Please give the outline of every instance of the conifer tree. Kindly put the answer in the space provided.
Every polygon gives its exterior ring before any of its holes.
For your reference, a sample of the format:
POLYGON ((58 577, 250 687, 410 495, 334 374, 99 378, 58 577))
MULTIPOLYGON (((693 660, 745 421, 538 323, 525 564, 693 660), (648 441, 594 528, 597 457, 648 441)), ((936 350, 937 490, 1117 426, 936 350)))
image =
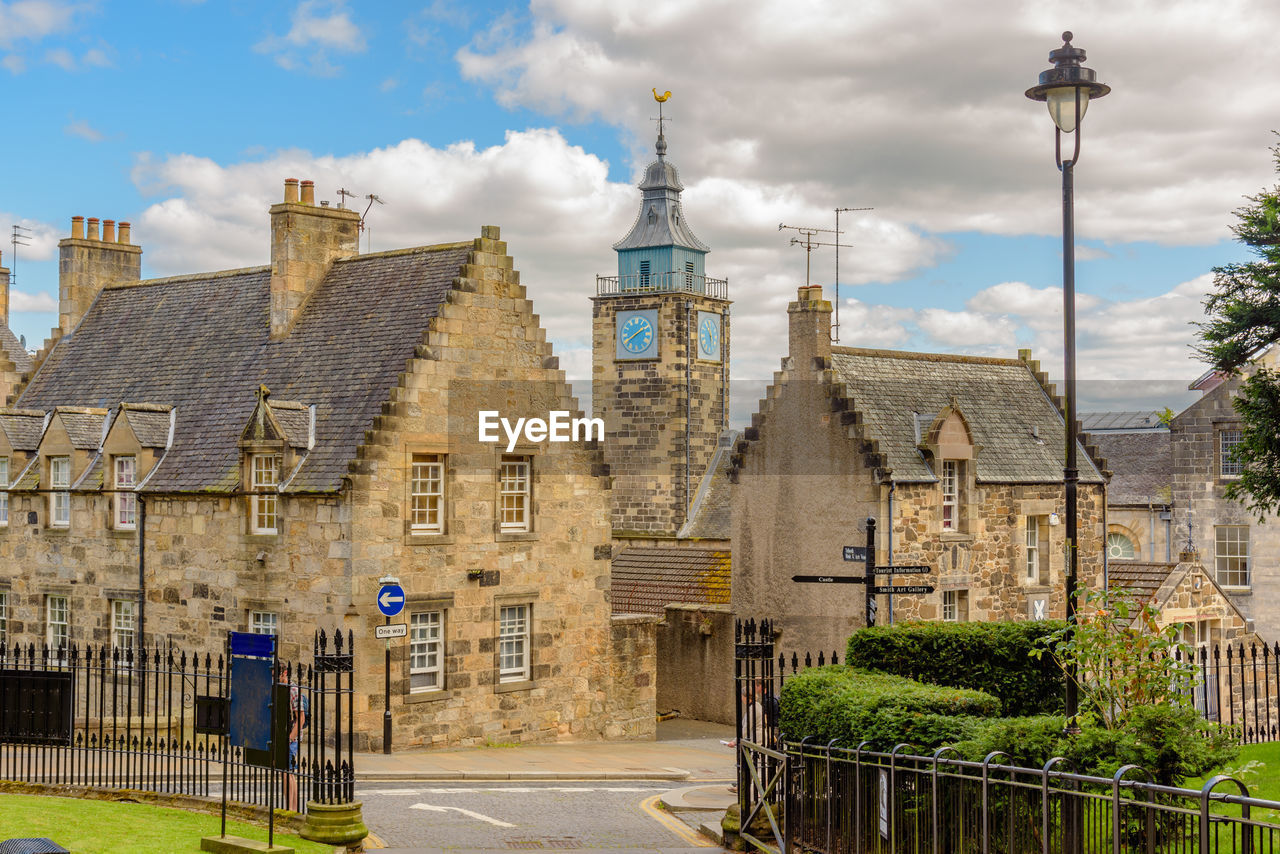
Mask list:
MULTIPOLYGON (((1240 501, 1259 516, 1280 511, 1280 373, 1251 365, 1253 359, 1280 340, 1280 185, 1248 198, 1248 204, 1234 212, 1238 221, 1231 227, 1238 241, 1248 247, 1254 258, 1213 268, 1215 289, 1205 301, 1206 322, 1198 324, 1202 343, 1196 350, 1220 372, 1246 375, 1234 404, 1241 419, 1242 442, 1235 448, 1235 460, 1243 465, 1242 475, 1226 487, 1227 497, 1240 501)), ((1280 143, 1272 148, 1273 159, 1280 173, 1280 143)))

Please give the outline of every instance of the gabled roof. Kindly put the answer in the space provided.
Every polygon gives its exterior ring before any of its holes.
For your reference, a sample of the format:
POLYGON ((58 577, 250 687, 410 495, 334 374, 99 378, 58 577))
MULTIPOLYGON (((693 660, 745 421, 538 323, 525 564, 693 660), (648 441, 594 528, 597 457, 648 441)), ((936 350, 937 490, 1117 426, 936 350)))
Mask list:
POLYGON ((0 354, 7 357, 14 365, 19 374, 27 373, 31 368, 33 360, 31 356, 22 345, 20 340, 13 333, 6 324, 0 322, 0 354))
MULTIPOLYGON (((918 432, 932 423, 945 407, 953 405, 962 412, 979 452, 975 458, 976 478, 983 482, 1061 482, 1063 474, 1064 419, 1027 363, 1022 360, 833 347, 831 359, 837 382, 842 383, 851 408, 859 415, 867 439, 875 442, 885 468, 892 470, 892 479, 899 482, 932 482, 938 479, 919 446, 918 432)), ((1078 453, 1081 483, 1102 483, 1104 478, 1083 446, 1078 453)))
POLYGON ((44 431, 46 413, 38 410, 22 410, 10 409, 0 412, 0 431, 4 432, 6 438, 13 449, 23 451, 36 451, 44 431))
POLYGON ((1089 433, 1088 441, 1097 447, 1112 472, 1107 498, 1108 505, 1130 505, 1169 504, 1172 500, 1173 466, 1171 435, 1168 430, 1141 430, 1143 431, 1089 433))
POLYGON ((1124 560, 1115 560, 1108 563, 1108 578, 1111 586, 1120 588, 1132 594, 1140 601, 1147 601, 1157 594, 1180 565, 1169 563, 1152 563, 1124 560))
POLYGON ((103 427, 108 414, 107 410, 99 408, 63 406, 56 406, 54 410, 54 417, 63 425, 73 449, 95 452, 100 447, 103 436, 103 427))
POLYGON ((142 447, 155 448, 164 448, 168 443, 171 422, 173 418, 172 407, 131 403, 121 403, 120 408, 121 414, 125 416, 137 440, 142 447))
POLYGON ((25 409, 49 409, 60 405, 103 406, 112 401, 130 400, 177 407, 174 444, 148 481, 148 490, 187 492, 236 490, 240 485, 238 439, 256 404, 255 389, 266 384, 278 397, 316 405, 315 446, 290 483, 291 491, 336 491, 350 461, 446 297, 471 248, 470 242, 359 256, 334 262, 324 282, 317 286, 289 335, 281 341, 269 340, 270 269, 265 267, 156 280, 104 289, 73 335, 58 342, 18 401, 25 409))
POLYGON ((1117 430, 1144 430, 1161 428, 1161 412, 1154 410, 1136 411, 1096 412, 1080 413, 1079 419, 1084 430, 1089 433, 1117 430))
POLYGON ((731 474, 733 448, 741 434, 736 431, 730 432, 726 431, 721 437, 719 445, 695 494, 689 520, 682 527, 676 536, 680 539, 709 540, 728 540, 732 537, 731 474))
POLYGON ((624 550, 612 559, 611 600, 613 614, 662 614, 666 605, 674 603, 707 604, 729 604, 731 567, 729 552, 725 550, 669 547, 631 547, 624 550))

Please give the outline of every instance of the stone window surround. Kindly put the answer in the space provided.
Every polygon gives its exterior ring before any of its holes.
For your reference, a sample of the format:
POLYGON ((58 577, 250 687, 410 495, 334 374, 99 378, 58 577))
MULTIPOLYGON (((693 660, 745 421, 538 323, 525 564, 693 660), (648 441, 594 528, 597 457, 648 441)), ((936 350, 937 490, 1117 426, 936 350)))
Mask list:
POLYGON ((47 474, 49 487, 52 490, 57 489, 66 491, 52 491, 48 493, 48 508, 49 520, 48 528, 69 529, 71 512, 70 489, 72 481, 72 456, 67 454, 50 455, 45 458, 45 470, 47 474), (59 482, 55 483, 55 463, 60 470, 65 464, 65 477, 58 478, 59 482), (65 518, 61 517, 65 512, 65 518))
MULTIPOLYGON (((113 492, 111 496, 111 528, 121 531, 135 532, 137 526, 137 499, 136 495, 113 492), (124 516, 126 509, 134 521, 126 522, 124 516)), ((138 459, 136 454, 120 454, 110 458, 110 467, 112 488, 116 489, 136 487, 138 480, 138 459), (127 460, 132 462, 132 470, 128 483, 122 484, 120 467, 122 462, 127 460)))
POLYGON ((538 597, 534 591, 514 591, 509 593, 494 595, 493 610, 494 644, 493 648, 494 662, 494 693, 505 693, 531 689, 536 686, 532 676, 534 668, 532 640, 535 634, 535 603, 538 597), (500 656, 501 652, 500 623, 501 607, 516 605, 527 605, 526 652, 526 663, 530 677, 524 680, 504 682, 500 681, 500 656))
POLYGON ((45 628, 45 644, 52 650, 56 650, 56 644, 52 643, 54 639, 54 625, 63 626, 63 631, 59 633, 63 635, 68 645, 70 641, 70 598, 66 593, 56 592, 47 592, 44 597, 43 607, 45 628), (59 616, 63 619, 59 621, 53 620, 55 616, 59 616))
POLYGON ((418 704, 450 699, 455 696, 456 691, 449 687, 451 672, 449 665, 449 645, 450 612, 455 605, 454 593, 434 593, 432 594, 407 594, 404 612, 407 623, 411 613, 419 611, 438 610, 443 612, 441 677, 443 684, 441 688, 426 691, 412 692, 409 687, 410 683, 410 665, 409 644, 407 640, 400 647, 403 651, 398 653, 393 650, 393 658, 398 654, 400 658, 400 671, 403 682, 400 691, 401 701, 406 704, 418 704))
POLYGON ((535 520, 537 510, 536 497, 536 486, 538 478, 538 467, 535 463, 535 449, 530 446, 518 446, 510 453, 499 451, 495 452, 494 473, 494 534, 496 542, 526 541, 537 539, 535 520), (525 493, 525 505, 526 525, 524 530, 503 530, 502 513, 502 467, 505 462, 514 462, 520 460, 527 462, 527 489, 525 493))
POLYGON ((1226 590, 1234 594, 1252 591, 1252 566, 1250 542, 1250 525, 1214 525, 1214 574, 1218 584, 1226 590), (1223 572, 1220 566, 1220 560, 1234 557, 1244 557, 1244 573, 1247 583, 1243 584, 1230 584, 1223 580, 1223 572), (1243 554, 1225 555, 1219 555, 1220 533, 1227 529, 1243 529, 1244 535, 1242 540, 1237 540, 1236 545, 1243 545, 1243 554))
POLYGON ((405 447, 405 499, 404 540, 407 546, 453 545, 457 540, 453 532, 454 520, 453 491, 450 487, 454 474, 447 446, 442 444, 410 444, 405 447), (437 533, 414 529, 412 521, 413 481, 414 458, 422 455, 438 455, 443 465, 441 531, 437 533))
POLYGON ((1214 421, 1213 426, 1213 479, 1220 484, 1230 483, 1239 480, 1240 474, 1223 473, 1223 467, 1228 464, 1223 453, 1223 439, 1225 434, 1232 431, 1239 432, 1242 425, 1237 421, 1214 421))
POLYGON ((284 456, 283 443, 261 443, 243 447, 245 471, 245 483, 247 491, 254 492, 259 488, 257 477, 259 472, 255 468, 255 463, 259 459, 273 456, 277 458, 275 477, 276 492, 271 496, 275 499, 275 528, 258 528, 259 499, 257 495, 248 495, 246 502, 246 534, 255 537, 274 539, 282 534, 284 517, 281 506, 281 497, 278 487, 282 477, 285 460, 284 456))
POLYGON ((942 590, 941 620, 945 622, 969 622, 969 615, 968 588, 956 588, 942 590))
POLYGON ((1054 583, 1055 557, 1061 554, 1061 542, 1055 542, 1054 527, 1050 522, 1050 516, 1059 512, 1056 499, 1025 499, 1017 502, 1019 546, 1016 550, 1017 572, 1025 593, 1050 591, 1054 583), (1031 517, 1040 520, 1039 541, 1040 558, 1039 581, 1033 581, 1027 576, 1026 554, 1026 523, 1031 517))
POLYGON ((10 477, 10 458, 6 456, 0 456, 0 527, 7 527, 9 523, 9 511, 10 505, 8 488, 10 477))
POLYGON ((110 636, 112 648, 123 651, 135 646, 137 627, 137 603, 135 598, 110 598, 110 636), (128 643, 124 644, 117 643, 127 630, 128 643))

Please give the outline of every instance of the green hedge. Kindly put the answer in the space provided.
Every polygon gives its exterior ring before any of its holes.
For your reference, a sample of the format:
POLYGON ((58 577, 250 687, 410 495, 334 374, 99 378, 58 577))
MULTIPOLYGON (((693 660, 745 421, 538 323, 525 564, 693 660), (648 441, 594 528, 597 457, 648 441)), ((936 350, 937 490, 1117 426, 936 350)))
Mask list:
POLYGON ((854 667, 901 676, 938 685, 980 690, 998 697, 1007 715, 1016 716, 1062 713, 1064 676, 1051 655, 1032 658, 1029 651, 1041 645, 1045 638, 1066 626, 1061 620, 976 623, 912 623, 864 629, 853 634, 848 641, 846 663, 854 667))
POLYGON ((980 691, 923 684, 905 678, 838 665, 808 669, 785 683, 781 700, 780 730, 787 738, 807 736, 824 744, 836 738, 843 746, 854 746, 866 739, 871 749, 887 750, 902 742, 924 749, 973 737, 980 718, 988 718, 1000 713, 1000 703, 995 697, 980 691))

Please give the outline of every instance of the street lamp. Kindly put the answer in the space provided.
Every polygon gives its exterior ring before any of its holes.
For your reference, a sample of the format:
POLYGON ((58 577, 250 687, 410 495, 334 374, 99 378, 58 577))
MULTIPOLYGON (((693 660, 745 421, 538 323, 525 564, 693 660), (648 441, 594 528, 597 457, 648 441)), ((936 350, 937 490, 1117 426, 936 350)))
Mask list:
MULTIPOLYGON (((1026 96, 1033 100, 1046 102, 1055 126, 1055 160, 1062 174, 1064 337, 1066 425, 1064 479, 1066 510, 1066 612, 1070 631, 1074 632, 1077 619, 1077 494, 1078 490, 1075 353, 1073 169, 1080 155, 1080 123, 1090 101, 1105 96, 1111 88, 1096 81, 1095 72, 1081 64, 1086 58, 1085 50, 1071 46, 1072 32, 1063 32, 1063 46, 1050 52, 1049 58, 1054 67, 1039 74, 1039 84, 1025 91, 1026 96), (1063 160, 1061 138, 1065 134, 1074 134, 1074 151, 1070 159, 1063 160)), ((1070 665, 1067 674, 1065 702, 1069 728, 1074 728, 1078 707, 1078 696, 1075 667, 1070 665)))

